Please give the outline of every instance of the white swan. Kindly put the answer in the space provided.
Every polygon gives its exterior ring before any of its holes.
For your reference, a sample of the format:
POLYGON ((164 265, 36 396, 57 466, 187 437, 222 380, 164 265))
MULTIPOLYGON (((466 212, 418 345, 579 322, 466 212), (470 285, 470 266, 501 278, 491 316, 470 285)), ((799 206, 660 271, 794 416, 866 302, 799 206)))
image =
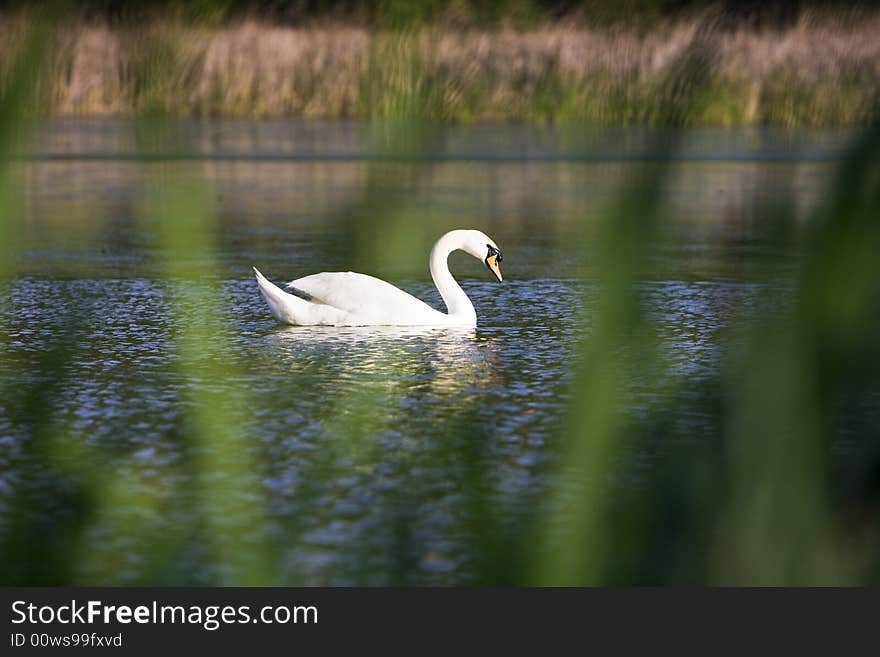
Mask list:
POLYGON ((496 244, 482 232, 475 230, 453 230, 440 237, 431 249, 429 265, 433 280, 449 312, 442 313, 413 296, 386 282, 371 276, 350 272, 325 272, 293 280, 285 286, 291 293, 286 292, 269 281, 254 267, 259 288, 273 315, 279 322, 297 325, 363 326, 397 325, 404 326, 453 326, 476 327, 476 313, 470 300, 449 271, 447 260, 450 253, 459 249, 483 261, 500 283, 502 276, 499 265, 503 257, 496 244))

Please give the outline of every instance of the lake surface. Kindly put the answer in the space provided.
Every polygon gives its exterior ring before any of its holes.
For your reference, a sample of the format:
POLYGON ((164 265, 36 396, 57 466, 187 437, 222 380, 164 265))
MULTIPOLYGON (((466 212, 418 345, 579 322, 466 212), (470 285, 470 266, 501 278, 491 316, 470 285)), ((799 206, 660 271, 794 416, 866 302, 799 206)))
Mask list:
MULTIPOLYGON (((426 163, 383 150, 382 135, 358 123, 214 122, 174 124, 152 142, 132 122, 55 121, 22 146, 13 167, 21 194, 18 252, 0 311, 0 509, 3 540, 20 550, 7 557, 7 578, 30 583, 195 584, 229 581, 226 562, 215 554, 197 490, 199 448, 190 442, 192 399, 234 399, 239 453, 259 535, 244 535, 231 525, 225 540, 242 553, 270 545, 273 584, 454 584, 478 581, 487 534, 529 522, 559 458, 579 346, 590 333, 600 294, 595 236, 599 219, 631 172, 653 154, 637 129, 580 134, 562 128, 459 127, 433 141, 426 163), (355 268, 382 277, 442 309, 427 272, 427 254, 436 236, 456 227, 476 227, 491 235, 504 251, 505 283, 495 284, 481 263, 458 253, 450 266, 475 304, 479 325, 475 331, 279 327, 270 316, 249 270, 253 264, 277 282, 316 272, 355 268), (158 170, 201 180, 218 216, 215 247, 191 256, 211 274, 196 281, 165 281, 162 248, 149 207, 149 182, 158 170), (204 315, 213 335, 202 347, 209 377, 188 371, 177 341, 182 320, 173 296, 188 285, 207 292, 185 308, 191 319, 204 315), (9 538, 22 529, 21 508, 33 542, 9 538), (401 252, 395 231, 409 235, 401 252), (51 556, 29 553, 35 544, 51 556)), ((846 134, 694 130, 675 154, 664 195, 664 230, 649 246, 649 264, 637 287, 673 386, 660 388, 645 373, 627 375, 634 417, 665 408, 680 434, 695 442, 712 440, 711 408, 695 403, 669 407, 670 397, 699 397, 716 378, 733 329, 766 311, 760 300, 768 287, 785 288, 785 273, 797 257, 774 247, 768 227, 781 206, 801 223, 822 201, 830 169, 846 143, 846 134)), ((665 457, 662 444, 614 473, 623 488, 640 485, 640 470, 665 457)))

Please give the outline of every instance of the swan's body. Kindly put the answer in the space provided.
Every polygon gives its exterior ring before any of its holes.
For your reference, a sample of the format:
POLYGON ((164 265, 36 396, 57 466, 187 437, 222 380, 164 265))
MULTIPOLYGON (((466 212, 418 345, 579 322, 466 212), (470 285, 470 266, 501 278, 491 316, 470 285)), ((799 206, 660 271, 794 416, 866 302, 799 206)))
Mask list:
POLYGON ((452 251, 460 249, 484 261, 500 282, 501 275, 498 265, 502 254, 493 241, 478 230, 454 230, 442 236, 432 248, 429 262, 432 278, 447 307, 448 313, 440 312, 415 297, 384 281, 368 275, 351 272, 327 272, 311 275, 292 281, 285 286, 294 293, 286 292, 266 279, 258 270, 254 269, 260 290, 273 315, 279 322, 297 325, 363 326, 397 325, 406 326, 476 326, 476 313, 470 300, 449 272, 447 258, 452 251))

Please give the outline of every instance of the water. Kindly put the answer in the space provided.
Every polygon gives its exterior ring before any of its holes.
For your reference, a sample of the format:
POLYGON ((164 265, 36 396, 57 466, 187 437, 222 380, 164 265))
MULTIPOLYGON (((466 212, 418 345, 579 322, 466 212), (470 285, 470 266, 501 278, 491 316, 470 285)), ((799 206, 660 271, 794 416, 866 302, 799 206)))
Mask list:
MULTIPOLYGON (((194 483, 188 412, 199 390, 240 399, 233 416, 239 424, 261 524, 259 532, 273 546, 274 584, 458 583, 479 580, 491 535, 527 526, 557 464, 579 344, 589 333, 599 294, 591 236, 598 216, 640 155, 638 133, 604 134, 574 145, 556 130, 517 127, 463 128, 454 133, 427 165, 381 159, 367 130, 358 124, 221 122, 176 125, 188 146, 174 159, 157 150, 146 163, 135 160, 136 126, 118 121, 52 123, 15 166, 24 194, 21 257, 2 309, 3 371, 0 375, 0 498, 3 536, 17 530, 10 513, 24 496, 33 501, 33 526, 62 542, 63 564, 38 565, 19 555, 17 579, 114 584, 222 582, 224 564, 211 557, 194 483), (253 263, 276 281, 361 265, 439 308, 443 306, 427 275, 427 253, 434 238, 452 227, 480 227, 503 247, 506 282, 497 285, 479 262, 457 253, 450 266, 477 308, 479 327, 473 331, 279 327, 272 319, 248 270, 253 263), (217 330, 206 346, 210 379, 186 371, 176 342, 182 325, 172 306, 173 285, 162 280, 162 254, 144 189, 159 168, 195 173, 209 184, 219 217, 218 244, 209 256, 222 307, 219 318, 208 296, 187 310, 217 330), (362 203, 368 192, 380 197, 418 247, 396 254, 394 238, 380 235, 365 252, 351 234, 369 224, 376 206, 362 203), (124 481, 125 495, 114 497, 100 483, 81 491, 75 464, 85 455, 94 481, 124 481), (82 496, 92 495, 98 512, 83 514, 82 496), (140 499, 143 511, 125 511, 140 499)), ((697 400, 673 407, 674 435, 699 443, 712 439, 711 410, 699 402, 722 364, 732 328, 761 312, 760 297, 772 285, 765 272, 785 272, 797 256, 774 250, 767 238, 767 200, 785 202, 802 218, 822 202, 821 189, 844 137, 833 135, 695 131, 674 170, 665 205, 668 226, 650 249, 650 265, 638 288, 653 329, 669 385, 659 388, 646 371, 627 374, 632 417, 645 417, 675 399, 697 400)), ((670 446, 659 444, 613 474, 624 488, 640 485, 640 468, 652 468, 670 446)), ((240 550, 251 550, 255 536, 237 536, 240 550)), ((203 280, 176 283, 209 290, 203 280)))

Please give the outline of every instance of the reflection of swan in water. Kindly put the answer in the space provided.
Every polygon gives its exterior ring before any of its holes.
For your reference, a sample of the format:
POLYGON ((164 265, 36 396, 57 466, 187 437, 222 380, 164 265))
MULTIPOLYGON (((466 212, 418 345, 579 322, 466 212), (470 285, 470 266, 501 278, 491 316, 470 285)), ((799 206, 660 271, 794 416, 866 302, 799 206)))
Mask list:
POLYGON ((296 325, 361 326, 476 326, 476 313, 471 301, 450 273, 447 261, 449 255, 456 250, 461 250, 483 261, 500 283, 502 277, 499 265, 502 255, 496 244, 482 232, 475 230, 453 230, 440 237, 431 250, 429 265, 433 280, 449 312, 440 312, 413 296, 386 282, 371 276, 350 272, 326 272, 299 278, 286 285, 289 293, 272 284, 254 267, 259 288, 273 315, 279 322, 296 325))
POLYGON ((411 339, 449 336, 461 339, 473 338, 476 332, 474 327, 403 326, 384 325, 375 326, 318 326, 307 329, 290 327, 273 330, 269 335, 281 343, 291 340, 291 348, 296 346, 292 343, 309 344, 353 344, 363 340, 373 339, 405 342, 411 339))
POLYGON ((285 328, 272 331, 266 337, 274 347, 273 359, 296 369, 319 366, 327 378, 374 383, 381 381, 383 386, 406 388, 427 386, 433 392, 447 394, 472 386, 485 386, 488 374, 496 370, 493 364, 497 359, 494 338, 478 336, 473 328, 459 327, 417 327, 372 326, 368 327, 341 327, 285 328))

